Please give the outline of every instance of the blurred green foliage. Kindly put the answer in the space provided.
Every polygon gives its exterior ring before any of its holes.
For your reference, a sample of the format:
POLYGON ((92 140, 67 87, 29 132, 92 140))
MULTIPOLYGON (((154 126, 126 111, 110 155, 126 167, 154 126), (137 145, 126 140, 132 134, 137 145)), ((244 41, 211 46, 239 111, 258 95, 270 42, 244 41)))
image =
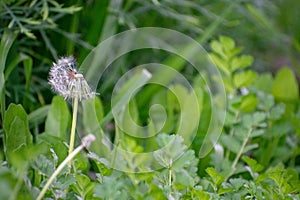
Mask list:
MULTIPOLYGON (((202 79, 184 62, 161 51, 139 51, 122 57, 119 62, 121 66, 105 74, 96 90, 101 94, 93 100, 84 102, 81 108, 82 116, 78 119, 83 122, 77 129, 77 145, 83 133, 94 132, 98 142, 85 152, 81 153, 73 162, 74 170, 68 174, 66 168, 56 179, 46 194, 46 198, 57 199, 300 199, 300 162, 300 130, 299 81, 300 26, 298 9, 300 5, 299 0, 242 0, 229 1, 225 0, 158 0, 145 1, 131 0, 91 0, 87 1, 75 0, 64 2, 57 0, 5 0, 0 2, 0 104, 1 108, 0 127, 0 199, 34 199, 53 172, 67 155, 68 148, 66 144, 70 127, 70 107, 61 97, 53 96, 47 81, 49 68, 57 57, 74 54, 80 64, 96 45, 107 38, 128 29, 152 26, 173 29, 190 36, 203 45, 220 71, 227 95, 226 117, 222 134, 211 152, 203 158, 198 155, 212 116, 210 93, 206 90, 202 79), (119 88, 114 104, 110 104, 116 80, 131 68, 149 61, 162 61, 173 66, 190 81, 195 91, 201 113, 198 130, 192 145, 187 147, 183 137, 176 133, 182 113, 190 113, 190 91, 181 85, 173 85, 173 89, 185 99, 186 107, 181 107, 173 93, 161 87, 151 85, 131 100, 129 91, 146 81, 147 76, 139 71, 134 72, 132 77, 126 81, 123 88, 119 88), (144 140, 133 137, 136 127, 131 127, 128 119, 132 118, 139 125, 149 124, 148 108, 158 102, 166 109, 168 116, 166 123, 162 125, 163 113, 155 110, 153 124, 146 129, 150 135, 155 133, 156 128, 163 126, 162 130, 157 136, 144 140), (156 151, 152 161, 116 152, 118 148, 136 153, 156 151), (130 135, 116 126, 111 106, 121 113, 120 123, 130 130, 130 135), (129 173, 113 170, 116 164, 136 173, 129 173), (159 169, 148 173, 137 173, 153 168, 159 169), (128 106, 122 106, 123 102, 129 102, 128 106)), ((164 73, 158 74, 158 78, 165 79, 164 73)), ((185 117, 192 122, 192 114, 185 117)), ((187 132, 195 131, 187 128, 187 132)))

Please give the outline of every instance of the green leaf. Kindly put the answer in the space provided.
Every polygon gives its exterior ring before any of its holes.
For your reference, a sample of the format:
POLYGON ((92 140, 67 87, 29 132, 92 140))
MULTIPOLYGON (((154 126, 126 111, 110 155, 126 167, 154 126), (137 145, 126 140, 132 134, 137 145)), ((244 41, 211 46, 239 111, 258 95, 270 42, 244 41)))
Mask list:
POLYGON ((259 147, 259 145, 257 144, 250 144, 246 146, 245 147, 243 151, 243 153, 246 153, 250 151, 259 147))
POLYGON ((76 183, 75 187, 78 188, 78 191, 85 191, 88 186, 89 186, 91 180, 90 179, 90 178, 83 174, 76 174, 76 183))
POLYGON ((0 195, 0 199, 9 199, 13 193, 14 188, 17 181, 15 177, 12 173, 9 168, 4 166, 0 165, 0 191, 1 189, 0 195))
POLYGON ((197 176, 197 168, 198 160, 195 156, 195 152, 192 150, 188 150, 178 159, 176 160, 172 166, 173 174, 175 171, 175 176, 174 178, 176 183, 183 185, 186 187, 188 186, 192 187, 196 184, 195 179, 197 176))
POLYGON ((257 161, 247 156, 243 156, 242 159, 242 160, 246 162, 252 170, 254 172, 259 172, 263 170, 263 166, 261 164, 257 163, 257 161))
POLYGON ((129 199, 129 187, 131 183, 130 182, 127 177, 121 177, 122 174, 120 172, 116 172, 111 175, 111 176, 103 178, 103 183, 95 186, 94 195, 95 197, 99 197, 103 199, 114 199, 125 200, 129 199))
POLYGON ((206 170, 205 170, 208 175, 212 178, 214 183, 217 185, 220 185, 223 181, 224 183, 224 177, 216 171, 213 167, 208 167, 210 168, 206 168, 206 170))
POLYGON ((258 96, 260 101, 259 101, 260 103, 258 107, 262 110, 268 111, 273 107, 275 103, 273 95, 269 94, 261 93, 258 96))
POLYGON ((242 101, 240 107, 241 110, 245 112, 250 112, 254 111, 259 102, 256 96, 252 94, 250 94, 242 97, 242 101))
POLYGON ((178 135, 173 135, 162 134, 158 135, 157 140, 159 147, 161 147, 160 149, 154 152, 154 157, 157 162, 162 166, 168 168, 172 166, 175 160, 176 160, 182 155, 186 148, 186 147, 183 143, 183 139, 182 137, 178 135))
POLYGON ((48 113, 45 125, 45 131, 47 134, 55 136, 60 138, 64 140, 66 139, 66 133, 70 118, 68 107, 64 99, 60 96, 55 96, 52 100, 51 106, 49 110, 48 109, 48 113))
POLYGON ((90 178, 87 176, 83 174, 76 174, 76 182, 72 186, 77 193, 81 195, 80 196, 84 199, 85 199, 89 198, 87 197, 92 195, 94 188, 96 184, 97 183, 92 182, 90 178))
POLYGON ((266 118, 266 114, 263 112, 255 112, 254 114, 250 114, 244 115, 242 119, 243 123, 243 124, 246 128, 257 127, 263 125, 263 123, 266 118))
POLYGON ((237 70, 245 68, 252 65, 253 61, 253 57, 248 55, 241 55, 243 56, 235 57, 234 57, 231 63, 231 71, 233 72, 237 70))
POLYGON ((269 168, 265 174, 267 175, 266 177, 274 181, 279 189, 281 189, 279 191, 286 195, 290 193, 298 193, 300 190, 299 188, 300 184, 300 183, 297 172, 295 170, 291 169, 285 169, 283 165, 283 164, 280 163, 274 167, 269 168))
POLYGON ((239 178, 233 178, 228 181, 230 182, 232 189, 233 187, 233 191, 237 191, 244 186, 247 181, 245 179, 239 178))
POLYGON ((189 150, 185 152, 180 158, 176 160, 172 166, 172 169, 177 170, 179 170, 185 167, 191 166, 196 160, 197 163, 198 159, 195 156, 195 152, 193 150, 189 150))
POLYGON ((64 142, 67 140, 63 139, 54 136, 50 134, 44 133, 39 135, 38 134, 37 141, 41 143, 46 144, 52 148, 54 149, 54 151, 58 158, 58 161, 56 162, 60 163, 66 158, 68 153, 68 149, 64 142))
POLYGON ((226 59, 226 56, 223 50, 223 47, 221 43, 217 41, 215 41, 211 42, 211 46, 210 44, 212 50, 220 56, 221 58, 226 59))
POLYGON ((235 85, 237 88, 244 87, 251 85, 257 76, 257 73, 253 71, 249 70, 248 71, 244 71, 239 73, 234 74, 233 80, 235 85))
POLYGON ((96 164, 98 169, 101 174, 101 175, 106 176, 111 174, 112 173, 112 169, 110 168, 110 164, 108 160, 104 158, 100 158, 97 154, 90 152, 88 155, 88 157, 94 161, 95 161, 96 164))
POLYGON ((184 186, 187 187, 193 187, 195 185, 195 181, 194 178, 196 177, 192 176, 195 174, 190 174, 185 170, 180 170, 180 171, 176 173, 174 182, 176 183, 174 184, 179 184, 184 186))
POLYGON ((12 152, 16 151, 22 147, 24 147, 32 144, 32 136, 29 130, 28 123, 27 115, 25 111, 21 105, 11 104, 10 105, 7 110, 4 118, 4 122, 3 124, 5 132, 5 138, 6 152, 12 152))
POLYGON ((2 35, 1 37, 0 48, 0 73, 4 73, 5 66, 8 52, 10 49, 17 35, 10 30, 6 29, 2 35))
POLYGON ((264 134, 265 132, 265 130, 263 129, 256 129, 254 130, 253 130, 250 136, 251 138, 258 137, 264 134))
POLYGON ((231 74, 229 67, 225 60, 224 60, 217 55, 215 54, 210 53, 212 54, 209 54, 210 58, 213 62, 226 76, 230 76, 231 74))
POLYGON ((196 189, 194 189, 190 192, 195 196, 198 197, 199 200, 210 200, 211 198, 210 194, 204 191, 196 189))
POLYGON ((270 119, 275 120, 276 120, 280 119, 283 114, 284 114, 285 110, 285 104, 281 103, 281 104, 274 106, 270 111, 270 119))
POLYGON ((2 94, 2 90, 4 89, 5 80, 4 73, 1 73, 0 71, 0 94, 2 94))
POLYGON ((41 107, 36 110, 35 110, 28 115, 28 117, 29 125, 38 124, 42 123, 46 117, 48 113, 48 111, 50 107, 50 105, 46 105, 46 106, 41 107))
POLYGON ((229 136, 230 135, 222 135, 221 138, 221 140, 225 147, 231 151, 231 152, 238 153, 241 147, 241 142, 237 140, 237 138, 229 136))
POLYGON ((299 89, 297 81, 293 72, 293 71, 286 67, 284 67, 278 72, 274 80, 273 86, 272 89, 272 93, 274 96, 276 100, 285 101, 297 101, 299 97, 299 89))
POLYGON ((18 35, 8 29, 5 29, 1 37, 0 48, 0 107, 1 105, 0 109, 1 115, 4 116, 5 108, 6 110, 5 99, 5 87, 4 89, 5 83, 5 78, 4 73, 7 57, 9 51, 13 43, 17 36, 18 35))
POLYGON ((20 53, 15 56, 14 57, 7 66, 5 70, 5 80, 9 80, 8 79, 12 71, 17 67, 19 63, 24 62, 24 60, 29 59, 31 58, 27 55, 23 53, 20 53))
POLYGON ((49 160, 45 155, 40 155, 39 157, 35 159, 33 163, 31 165, 34 169, 38 171, 39 173, 40 174, 44 176, 49 177, 52 175, 55 170, 55 165, 54 161, 49 160))
POLYGON ((33 62, 31 58, 27 58, 29 59, 26 59, 23 61, 24 65, 25 79, 26 83, 25 81, 25 87, 28 92, 29 89, 31 80, 32 68, 33 62))
POLYGON ((220 37, 219 39, 225 50, 226 49, 228 51, 229 51, 235 48, 235 44, 234 40, 228 37, 224 36, 220 36, 220 37))
POLYGON ((272 89, 273 82, 273 78, 271 74, 269 73, 263 73, 265 74, 260 74, 253 84, 257 89, 257 90, 267 93, 271 93, 272 89))
POLYGON ((58 188, 59 190, 63 191, 67 189, 69 189, 72 184, 76 183, 76 178, 75 180, 74 174, 63 174, 59 176, 58 177, 52 184, 54 188, 58 188))

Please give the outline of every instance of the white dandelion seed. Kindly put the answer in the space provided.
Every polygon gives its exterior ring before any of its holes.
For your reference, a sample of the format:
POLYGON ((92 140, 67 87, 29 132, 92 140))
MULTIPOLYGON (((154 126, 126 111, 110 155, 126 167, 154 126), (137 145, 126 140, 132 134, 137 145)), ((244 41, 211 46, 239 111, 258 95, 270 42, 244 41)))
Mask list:
POLYGON ((92 91, 92 90, 85 79, 84 78, 82 74, 78 73, 78 72, 76 68, 76 62, 73 56, 69 56, 71 57, 63 57, 59 59, 56 63, 53 63, 53 65, 50 70, 49 77, 49 83, 54 91, 62 96, 66 99, 72 99, 76 97, 80 100, 79 101, 94 97, 96 93, 92 91))

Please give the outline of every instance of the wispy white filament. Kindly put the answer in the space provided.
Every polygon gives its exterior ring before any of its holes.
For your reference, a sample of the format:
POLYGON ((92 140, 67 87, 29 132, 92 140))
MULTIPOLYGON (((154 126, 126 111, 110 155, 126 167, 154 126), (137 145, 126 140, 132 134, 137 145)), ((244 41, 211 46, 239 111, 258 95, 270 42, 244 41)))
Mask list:
POLYGON ((80 100, 79 101, 90 98, 94 98, 95 94, 90 87, 87 82, 84 78, 82 74, 78 73, 77 69, 76 68, 76 62, 72 55, 69 57, 63 57, 59 59, 56 63, 53 63, 53 65, 50 70, 49 77, 49 83, 54 91, 62 96, 66 99, 72 99, 76 97, 80 100))

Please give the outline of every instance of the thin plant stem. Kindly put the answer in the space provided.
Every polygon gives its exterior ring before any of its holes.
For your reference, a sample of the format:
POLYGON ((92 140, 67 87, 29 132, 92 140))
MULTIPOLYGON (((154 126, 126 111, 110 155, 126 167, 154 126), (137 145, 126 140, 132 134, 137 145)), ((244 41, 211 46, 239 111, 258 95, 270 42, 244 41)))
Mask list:
POLYGON ((226 176, 225 180, 226 182, 229 178, 229 177, 233 175, 239 160, 247 144, 251 134, 253 130, 251 127, 248 131, 247 136, 244 140, 241 147, 240 148, 240 149, 235 158, 231 167, 231 169, 228 175, 226 176))
POLYGON ((36 200, 41 200, 49 187, 56 177, 58 175, 68 162, 70 162, 80 151, 84 149, 84 145, 81 145, 78 147, 73 151, 68 156, 59 166, 51 176, 43 188, 36 200))
MULTIPOLYGON (((68 156, 69 155, 73 152, 75 139, 75 134, 77 118, 78 102, 78 97, 75 97, 73 103, 73 109, 72 124, 70 137, 69 150, 68 156)), ((70 167, 71 165, 71 161, 73 160, 70 160, 68 164, 69 164, 70 167)))
POLYGON ((169 197, 167 198, 171 198, 172 196, 172 171, 171 164, 168 168, 168 173, 169 171, 168 178, 168 184, 170 188, 169 193, 169 197))
POLYGON ((170 188, 170 192, 171 194, 172 180, 172 171, 170 167, 169 170, 169 180, 168 180, 170 188))
POLYGON ((36 200, 41 200, 45 194, 47 190, 57 176, 67 164, 68 163, 82 150, 85 148, 89 147, 92 141, 93 141, 96 139, 94 135, 90 134, 88 135, 82 140, 82 144, 79 146, 66 157, 66 159, 62 162, 51 176, 47 182, 38 196, 36 200))

